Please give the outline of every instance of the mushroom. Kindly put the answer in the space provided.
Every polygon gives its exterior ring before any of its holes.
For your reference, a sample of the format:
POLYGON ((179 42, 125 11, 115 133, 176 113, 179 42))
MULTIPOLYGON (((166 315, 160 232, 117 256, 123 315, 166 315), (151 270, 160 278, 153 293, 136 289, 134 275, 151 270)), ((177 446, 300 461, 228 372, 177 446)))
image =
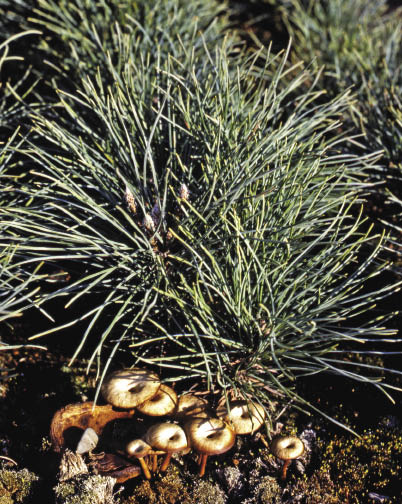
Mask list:
MULTIPOLYGON (((166 453, 164 460, 160 469, 162 472, 166 470, 170 462, 171 457, 173 453, 185 451, 188 447, 188 443, 185 431, 177 424, 165 422, 156 424, 150 427, 145 435, 145 439, 147 443, 157 450, 162 451, 166 453)), ((153 464, 153 470, 156 471, 156 455, 154 455, 153 464)))
POLYGON ((56 411, 51 422, 50 431, 50 435, 54 451, 61 452, 68 444, 69 432, 79 429, 83 431, 87 428, 92 428, 98 436, 101 435, 106 425, 114 420, 132 417, 134 410, 121 411, 117 411, 113 409, 112 405, 95 405, 92 401, 82 403, 70 404, 56 411))
POLYGON ((204 418, 208 418, 207 410, 209 409, 209 405, 207 400, 189 393, 188 394, 184 394, 179 397, 176 409, 174 414, 177 419, 187 419, 190 417, 204 418))
POLYGON ((144 462, 144 457, 148 455, 151 451, 152 447, 142 439, 135 439, 128 443, 125 450, 128 457, 131 458, 137 458, 140 464, 144 474, 147 479, 151 479, 151 475, 148 467, 145 461, 144 462))
POLYGON ((208 456, 212 455, 221 454, 229 450, 234 444, 236 435, 230 426, 221 419, 215 418, 194 418, 185 425, 185 428, 189 442, 193 449, 199 453, 199 464, 200 466, 199 475, 203 476, 205 472, 205 468, 208 456))
POLYGON ((116 479, 116 483, 122 483, 141 474, 141 467, 134 465, 121 457, 115 454, 102 452, 97 454, 89 454, 90 461, 88 465, 92 468, 95 473, 104 476, 109 476, 116 479))
POLYGON ((236 434, 248 434, 253 433, 260 428, 264 421, 265 417, 265 410, 260 404, 242 400, 236 401, 229 404, 229 408, 228 410, 226 404, 223 404, 217 408, 217 417, 222 418, 232 426, 236 434))
POLYGON ((167 415, 173 412, 176 407, 177 403, 177 395, 175 391, 170 387, 166 385, 162 384, 159 389, 154 396, 143 403, 137 406, 136 410, 143 414, 151 416, 160 416, 167 415))
POLYGON ((156 394, 160 387, 160 381, 157 374, 149 370, 141 368, 130 368, 116 371, 105 378, 101 387, 101 393, 106 401, 116 407, 125 409, 129 408, 133 408, 145 402, 156 394))
POLYGON ((303 442, 298 438, 294 436, 287 436, 283 437, 278 437, 273 440, 271 446, 271 450, 274 455, 282 460, 284 460, 284 464, 282 470, 281 479, 284 480, 286 479, 287 470, 291 460, 295 459, 299 457, 303 454, 305 448, 303 442))

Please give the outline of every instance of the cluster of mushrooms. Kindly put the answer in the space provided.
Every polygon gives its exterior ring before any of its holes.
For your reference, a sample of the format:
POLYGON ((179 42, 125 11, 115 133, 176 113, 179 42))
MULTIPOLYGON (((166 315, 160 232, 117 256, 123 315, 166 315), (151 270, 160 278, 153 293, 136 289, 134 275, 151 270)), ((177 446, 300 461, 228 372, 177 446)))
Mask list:
MULTIPOLYGON (((135 367, 116 371, 105 378, 101 388, 101 394, 108 404, 104 406, 96 406, 90 402, 79 405, 70 405, 57 412, 53 418, 51 428, 51 437, 55 451, 61 451, 64 445, 63 434, 68 427, 86 428, 75 451, 80 454, 91 452, 97 444, 98 438, 106 424, 115 419, 122 418, 132 418, 135 412, 152 417, 168 417, 169 421, 158 422, 150 425, 142 436, 128 440, 123 449, 117 450, 118 455, 110 455, 102 460, 104 465, 119 466, 117 480, 123 481, 142 472, 146 479, 151 479, 151 472, 158 471, 158 456, 164 455, 159 471, 166 471, 173 453, 187 454, 192 450, 198 454, 199 475, 204 476, 208 456, 225 453, 234 445, 236 436, 253 433, 263 425, 265 417, 264 409, 261 404, 239 400, 220 404, 212 416, 210 406, 204 398, 188 393, 178 396, 172 388, 161 383, 157 374, 149 370, 135 367), (126 459, 138 462, 141 466, 123 467, 126 459)), ((282 479, 286 479, 286 472, 291 460, 300 456, 304 451, 303 442, 295 436, 275 438, 270 449, 277 457, 285 461, 282 472, 282 479)), ((91 457, 95 460, 100 457, 95 454, 91 457)))

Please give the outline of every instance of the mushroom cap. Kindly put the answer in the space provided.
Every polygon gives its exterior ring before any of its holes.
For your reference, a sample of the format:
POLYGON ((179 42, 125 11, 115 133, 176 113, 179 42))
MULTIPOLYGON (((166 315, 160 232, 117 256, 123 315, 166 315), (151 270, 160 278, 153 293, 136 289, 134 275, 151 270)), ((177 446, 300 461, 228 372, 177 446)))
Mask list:
POLYGON ((265 417, 265 410, 260 404, 242 400, 230 402, 228 411, 226 404, 223 404, 217 408, 217 416, 222 418, 232 426, 236 434, 249 434, 254 432, 260 428, 264 421, 265 417))
POLYGON ((188 449, 188 443, 185 431, 177 424, 165 422, 166 423, 157 423, 149 428, 145 436, 146 442, 154 448, 161 451, 173 453, 182 451, 188 449))
POLYGON ((192 394, 189 393, 179 396, 177 406, 175 412, 175 417, 179 419, 186 419, 190 417, 208 418, 207 410, 209 409, 209 405, 207 400, 192 394))
POLYGON ((297 458, 303 454, 305 448, 303 442, 298 438, 294 436, 287 436, 283 437, 278 437, 273 440, 271 444, 271 452, 277 457, 283 460, 288 460, 297 458))
POLYGON ((194 418, 185 425, 185 428, 189 442, 193 449, 200 453, 211 455, 224 453, 232 447, 235 441, 236 436, 232 428, 221 419, 215 418, 194 418))
POLYGON ((167 415, 173 412, 176 407, 178 401, 176 392, 170 387, 162 383, 159 389, 154 396, 149 399, 136 407, 137 411, 143 414, 151 416, 160 416, 167 415))
POLYGON ((146 456, 150 452, 152 448, 148 443, 141 439, 137 439, 130 441, 126 446, 125 451, 129 457, 142 458, 146 456))
POLYGON ((106 401, 116 407, 121 408, 133 408, 154 396, 160 387, 160 381, 157 374, 149 370, 142 368, 133 368, 127 369, 119 370, 107 376, 103 382, 101 389, 101 393, 106 401))

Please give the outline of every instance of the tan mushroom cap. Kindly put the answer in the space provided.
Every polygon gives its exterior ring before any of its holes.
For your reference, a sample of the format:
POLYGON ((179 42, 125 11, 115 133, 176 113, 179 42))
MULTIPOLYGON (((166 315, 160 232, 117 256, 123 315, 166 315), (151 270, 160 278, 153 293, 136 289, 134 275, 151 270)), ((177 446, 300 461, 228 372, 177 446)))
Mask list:
POLYGON ((185 431, 179 425, 172 423, 166 422, 156 424, 150 427, 146 433, 145 438, 146 442, 157 450, 174 453, 175 452, 179 452, 184 450, 188 447, 188 443, 185 431))
POLYGON ((126 453, 129 458, 137 458, 140 464, 144 474, 147 479, 151 479, 151 475, 148 467, 143 458, 148 455, 152 451, 152 447, 143 440, 141 439, 136 439, 129 442, 126 446, 126 453))
POLYGON ((192 394, 188 393, 181 395, 178 399, 177 406, 175 412, 175 417, 179 419, 186 419, 190 417, 208 418, 208 413, 209 405, 207 400, 192 394))
POLYGON ((160 416, 167 415, 173 412, 175 409, 178 401, 176 392, 170 387, 164 384, 162 384, 159 389, 154 396, 149 399, 136 407, 137 411, 143 414, 151 416, 160 416))
POLYGON ((157 374, 149 370, 142 368, 133 368, 127 369, 119 370, 106 377, 101 388, 101 393, 106 401, 116 407, 121 408, 133 408, 143 403, 155 395, 160 387, 160 381, 157 374))
POLYGON ((126 446, 126 452, 129 457, 141 458, 146 456, 147 455, 148 455, 152 448, 148 443, 141 439, 137 439, 130 441, 126 446))
POLYGON ((246 401, 244 400, 240 400, 229 403, 229 412, 226 404, 223 404, 217 408, 217 416, 222 418, 232 426, 236 434, 249 434, 258 430, 264 422, 265 416, 265 410, 260 404, 246 401))
POLYGON ((221 419, 217 418, 209 418, 205 419, 201 418, 196 418, 189 421, 185 426, 185 428, 189 442, 193 449, 200 453, 210 455, 221 454, 229 450, 234 444, 236 435, 230 426, 221 419))
POLYGON ((283 460, 289 460, 294 459, 300 457, 303 453, 305 448, 303 442, 298 438, 294 436, 277 437, 272 441, 271 448, 272 453, 277 457, 283 460))

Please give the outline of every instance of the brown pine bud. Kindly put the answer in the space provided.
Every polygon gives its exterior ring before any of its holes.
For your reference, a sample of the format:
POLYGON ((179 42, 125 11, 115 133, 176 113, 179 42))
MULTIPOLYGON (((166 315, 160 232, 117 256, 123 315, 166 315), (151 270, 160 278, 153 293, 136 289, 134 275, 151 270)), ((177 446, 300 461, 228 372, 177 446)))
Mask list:
POLYGON ((135 199, 133 194, 129 188, 130 187, 126 186, 125 195, 125 199, 128 206, 131 211, 135 214, 137 211, 137 209, 135 199))
POLYGON ((181 184, 179 191, 179 198, 183 200, 188 201, 189 200, 190 192, 185 183, 181 184))

